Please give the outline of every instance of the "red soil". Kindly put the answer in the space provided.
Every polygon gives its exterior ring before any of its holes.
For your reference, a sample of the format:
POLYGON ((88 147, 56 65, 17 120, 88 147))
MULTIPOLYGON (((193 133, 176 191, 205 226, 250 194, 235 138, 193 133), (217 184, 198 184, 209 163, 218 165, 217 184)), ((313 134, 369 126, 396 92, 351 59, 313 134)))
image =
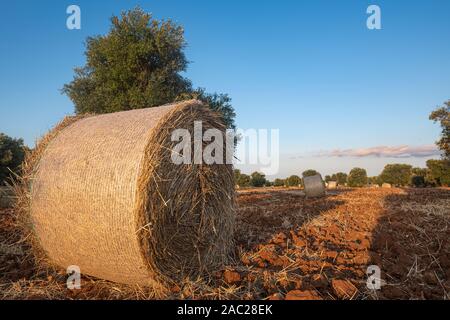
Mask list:
POLYGON ((284 295, 286 299, 298 298, 349 299, 381 298, 388 299, 449 299, 450 290, 450 191, 443 189, 366 189, 338 190, 321 199, 306 199, 302 196, 284 192, 250 193, 241 194, 239 198, 240 211, 236 238, 241 262, 246 268, 239 268, 245 281, 241 286, 260 287, 260 291, 254 290, 255 298, 271 297, 275 294, 284 295), (367 277, 366 272, 369 265, 380 266, 383 285, 381 290, 369 290, 366 285, 367 277))
MULTIPOLYGON (((209 283, 202 281, 181 283, 173 288, 171 298, 198 298, 272 299, 449 299, 450 292, 450 189, 373 189, 366 188, 331 191, 325 198, 305 199, 301 192, 278 190, 264 190, 240 192, 238 198, 239 209, 235 236, 236 246, 235 262, 215 274, 209 283), (366 270, 369 265, 380 266, 383 283, 381 290, 369 290, 366 286, 367 277, 366 270)), ((122 286, 87 277, 83 278, 82 290, 74 291, 65 288, 65 274, 37 269, 26 254, 26 250, 18 235, 13 210, 2 210, 0 216, 0 297, 25 299, 36 298, 75 298, 84 299, 107 298, 152 298, 144 291, 129 290, 122 286)))

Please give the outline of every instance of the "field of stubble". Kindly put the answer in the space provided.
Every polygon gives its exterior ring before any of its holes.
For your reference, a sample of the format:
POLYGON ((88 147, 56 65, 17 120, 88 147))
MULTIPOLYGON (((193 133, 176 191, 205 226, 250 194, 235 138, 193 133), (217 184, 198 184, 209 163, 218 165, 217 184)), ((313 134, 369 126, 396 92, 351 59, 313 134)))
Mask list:
MULTIPOLYGON (((169 299, 450 299, 450 189, 381 189, 364 188, 329 191, 324 199, 306 199, 299 189, 259 189, 239 191, 234 260, 227 266, 204 279, 189 279, 172 287, 169 299), (376 265, 381 269, 382 286, 380 290, 369 290, 366 285, 367 277, 366 273, 368 265, 376 265)), ((16 223, 14 209, 0 210, 0 299, 147 299, 158 298, 148 289, 121 285, 89 277, 83 277, 81 290, 70 290, 66 288, 66 276, 64 271, 44 269, 35 265, 16 223)))

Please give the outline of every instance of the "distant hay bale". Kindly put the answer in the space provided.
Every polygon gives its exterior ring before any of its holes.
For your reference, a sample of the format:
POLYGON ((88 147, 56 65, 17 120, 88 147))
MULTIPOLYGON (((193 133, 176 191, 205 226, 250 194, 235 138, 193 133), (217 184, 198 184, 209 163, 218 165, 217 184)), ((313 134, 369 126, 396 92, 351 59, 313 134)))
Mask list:
POLYGON ((325 195, 325 188, 324 183, 320 174, 317 174, 313 176, 303 177, 305 193, 307 197, 321 197, 325 195))
POLYGON ((335 181, 329 181, 327 187, 329 189, 336 189, 337 187, 337 182, 335 181))
POLYGON ((388 183, 383 183, 382 186, 382 188, 392 188, 392 185, 388 183))
POLYGON ((221 164, 204 165, 174 164, 171 160, 173 146, 179 142, 171 142, 171 130, 181 128, 189 130, 192 138, 194 120, 201 120, 204 132, 209 128, 226 129, 219 115, 195 99, 185 102, 158 107, 76 118, 68 118, 45 137, 25 162, 22 189, 18 190, 19 199, 18 206, 34 239, 34 247, 39 249, 52 264, 65 268, 71 265, 78 265, 82 273, 120 283, 146 285, 161 293, 167 292, 169 286, 182 279, 206 273, 226 263, 231 249, 234 224, 234 177, 231 165, 221 164))

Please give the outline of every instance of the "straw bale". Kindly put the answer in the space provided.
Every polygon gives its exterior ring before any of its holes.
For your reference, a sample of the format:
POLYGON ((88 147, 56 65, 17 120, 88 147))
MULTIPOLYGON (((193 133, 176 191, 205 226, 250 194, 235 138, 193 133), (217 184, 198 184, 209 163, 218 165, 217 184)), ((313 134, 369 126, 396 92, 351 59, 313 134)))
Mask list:
POLYGON ((335 181, 329 181, 327 187, 329 189, 336 189, 337 187, 337 182, 335 181))
POLYGON ((234 182, 232 166, 224 164, 201 165, 187 164, 176 165, 171 160, 172 148, 177 142, 171 142, 171 133, 174 129, 183 128, 188 129, 192 136, 194 121, 202 120, 203 129, 216 128, 226 132, 220 115, 195 100, 190 101, 153 108, 141 109, 100 115, 69 118, 44 137, 34 153, 29 155, 25 164, 21 187, 17 188, 19 210, 22 214, 25 227, 32 235, 34 248, 46 256, 53 264, 65 268, 71 265, 78 265, 82 273, 112 281, 129 284, 147 285, 162 293, 167 291, 169 286, 182 279, 208 273, 227 262, 232 242, 232 233, 234 226, 234 182))
POLYGON ((313 176, 303 177, 305 193, 307 197, 321 197, 325 195, 325 188, 324 183, 320 174, 317 174, 313 176))

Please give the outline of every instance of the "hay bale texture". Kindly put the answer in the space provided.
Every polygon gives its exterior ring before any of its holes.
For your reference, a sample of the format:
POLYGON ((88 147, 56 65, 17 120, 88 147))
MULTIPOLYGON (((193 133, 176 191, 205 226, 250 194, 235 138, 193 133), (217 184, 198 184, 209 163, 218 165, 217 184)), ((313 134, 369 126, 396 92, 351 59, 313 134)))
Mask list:
POLYGON ((35 243, 51 262, 63 268, 73 265, 80 266, 81 273, 116 282, 128 284, 148 285, 163 292, 176 281, 210 271, 226 262, 231 247, 234 222, 234 183, 232 167, 226 164, 200 165, 183 164, 177 165, 171 162, 171 151, 176 142, 171 142, 171 131, 180 128, 188 129, 193 137, 193 121, 202 120, 204 129, 217 128, 225 132, 225 127, 219 115, 196 100, 152 108, 134 110, 67 120, 52 131, 43 140, 26 162, 24 181, 19 203, 27 218, 25 222, 32 234, 35 243))
POLYGON ((303 178, 305 193, 307 197, 320 197, 325 196, 325 188, 324 183, 320 174, 317 174, 313 176, 308 176, 303 178))

